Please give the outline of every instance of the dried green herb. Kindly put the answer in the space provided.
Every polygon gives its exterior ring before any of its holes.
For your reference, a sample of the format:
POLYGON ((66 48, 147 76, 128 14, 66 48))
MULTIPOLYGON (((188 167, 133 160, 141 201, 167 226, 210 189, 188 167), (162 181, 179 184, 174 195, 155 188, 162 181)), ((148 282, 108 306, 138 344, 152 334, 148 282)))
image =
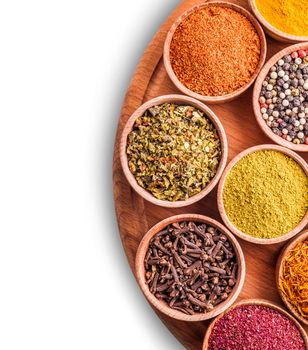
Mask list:
POLYGON ((136 119, 133 129, 128 136, 127 147, 128 165, 138 184, 154 195, 157 199, 171 201, 185 200, 199 193, 211 180, 215 176, 221 157, 221 143, 216 128, 203 112, 194 107, 166 103, 162 105, 155 106, 146 111, 142 116, 136 119))

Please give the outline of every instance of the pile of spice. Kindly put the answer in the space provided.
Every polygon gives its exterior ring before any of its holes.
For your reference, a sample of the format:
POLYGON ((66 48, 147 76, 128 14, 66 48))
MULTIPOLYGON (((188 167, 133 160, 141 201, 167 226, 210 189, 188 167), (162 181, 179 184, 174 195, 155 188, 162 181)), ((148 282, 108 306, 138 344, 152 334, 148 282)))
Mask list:
POLYGON ((263 118, 274 133, 282 138, 295 144, 304 144, 308 145, 308 50, 299 50, 283 57, 271 68, 267 76, 263 82, 259 100, 261 113, 263 118))
POLYGON ((305 350, 306 348, 301 332, 293 321, 278 311, 268 307, 256 305, 243 305, 235 308, 228 312, 220 319, 215 324, 209 339, 209 350, 242 350, 246 349, 253 350, 305 350))
POLYGON ((308 320, 308 239, 298 243, 293 249, 289 251, 283 262, 282 274, 280 278, 279 288, 285 296, 289 302, 300 315, 304 318, 308 320))
POLYGON ((237 275, 238 265, 234 249, 228 238, 217 229, 206 224, 190 222, 173 223, 154 236, 150 243, 145 259, 146 282, 150 290, 158 299, 163 300, 172 308, 189 315, 211 311, 215 306, 227 299, 237 282, 237 275))
POLYGON ((256 5, 259 11, 264 18, 273 26, 281 31, 292 35, 301 36, 308 36, 308 4, 307 0, 256 0, 256 5))
POLYGON ((172 68, 179 81, 187 88, 199 94, 207 96, 220 96, 228 94, 240 88, 248 83, 255 72, 259 64, 261 49, 260 39, 253 25, 244 15, 230 8, 219 6, 211 6, 197 10, 183 20, 174 33, 170 47, 170 59, 172 68))
POLYGON ((127 143, 127 155, 129 168, 140 186, 154 195, 157 199, 171 201, 186 200, 202 191, 215 175, 219 166, 221 155, 221 142, 216 128, 207 116, 201 111, 191 106, 168 104, 155 106, 146 111, 142 116, 136 119, 133 129, 128 136, 127 143))
POLYGON ((267 239, 281 236, 287 233, 297 226, 306 214, 308 207, 308 178, 301 166, 294 160, 290 157, 280 152, 272 150, 263 150, 251 153, 239 160, 231 170, 226 178, 223 190, 223 204, 227 215, 230 221, 242 232, 257 238, 263 238, 267 239))

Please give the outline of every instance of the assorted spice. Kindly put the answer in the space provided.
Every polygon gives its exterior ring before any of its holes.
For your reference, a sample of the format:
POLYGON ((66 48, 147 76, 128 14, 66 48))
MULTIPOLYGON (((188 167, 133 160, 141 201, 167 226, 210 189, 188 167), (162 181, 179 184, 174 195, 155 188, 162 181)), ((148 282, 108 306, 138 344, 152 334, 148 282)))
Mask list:
POLYGON ((188 315, 209 312, 217 305, 227 299, 237 282, 237 275, 238 265, 236 255, 233 247, 227 236, 222 233, 216 228, 202 223, 186 222, 171 224, 153 237, 151 241, 144 261, 146 282, 150 291, 156 298, 164 301, 172 308, 188 315))
POLYGON ((249 154, 238 161, 231 170, 226 178, 223 190, 223 202, 226 213, 230 221, 242 232, 257 238, 263 238, 267 239, 281 236, 287 233, 297 226, 306 214, 308 207, 308 179, 302 167, 294 160, 281 152, 270 150, 262 150, 249 154))
MULTIPOLYGON (((149 108, 136 122, 128 136, 126 150, 129 168, 139 185, 160 200, 173 201, 186 200, 203 190, 215 176, 221 159, 221 143, 216 128, 205 113, 192 106, 166 103, 149 108)), ((150 242, 144 261, 146 284, 153 295, 173 309, 188 315, 208 312, 227 299, 237 283, 238 267, 237 258, 232 244, 226 235, 210 225, 190 221, 171 224, 155 235, 150 242)), ((220 6, 212 6, 199 9, 183 20, 174 33, 170 48, 170 61, 175 74, 185 87, 199 94, 209 96, 222 96, 237 90, 249 82, 259 64, 261 49, 260 39, 252 23, 242 14, 232 9, 220 6)), ((293 159, 278 151, 266 150, 252 153, 241 159, 231 170, 225 181, 223 192, 223 204, 229 220, 242 232, 254 237, 267 239, 282 236, 296 227, 306 214, 308 207, 308 179, 302 167, 293 159)), ((308 144, 308 50, 299 50, 283 57, 271 68, 263 83, 259 100, 262 117, 275 134, 295 144, 308 144)), ((257 305, 244 305, 231 310, 215 323, 209 339, 209 350, 257 349, 272 350, 305 350, 305 344, 300 331, 292 320, 273 308, 257 305)), ((304 240, 290 251, 283 262, 283 271, 279 285, 280 290, 301 316, 308 319, 308 240, 304 240)), ((308 4, 306 0, 256 0, 257 7, 266 20, 282 31, 296 35, 308 35, 308 4)))
POLYGON ((283 57, 272 67, 263 83, 259 100, 262 117, 275 134, 295 144, 304 144, 308 145, 308 50, 299 50, 283 57))
POLYGON ((218 169, 221 157, 221 142, 216 128, 207 116, 201 111, 191 106, 179 105, 166 103, 161 105, 153 106, 140 117, 136 119, 134 126, 127 139, 127 149, 128 165, 138 184, 158 199, 168 201, 186 200, 202 191, 214 177, 218 169))
POLYGON ((225 314, 222 318, 218 320, 214 326, 209 339, 209 350, 242 350, 246 349, 253 350, 305 350, 306 348, 303 338, 300 331, 296 325, 292 320, 281 313, 269 307, 256 305, 243 305, 235 308, 225 314))
POLYGON ((297 313, 307 320, 308 320, 308 239, 298 243, 293 249, 289 251, 283 262, 282 273, 279 284, 279 288, 289 302, 293 307, 297 313))
POLYGON ((292 35, 301 36, 308 36, 308 4, 307 0, 256 0, 256 5, 258 9, 261 14, 270 24, 276 28, 281 31, 292 35))
POLYGON ((251 22, 242 14, 230 8, 219 6, 212 6, 199 9, 191 14, 181 22, 174 33, 170 47, 170 60, 173 71, 181 83, 189 89, 199 94, 209 96, 220 96, 228 94, 240 88, 245 85, 250 81, 258 66, 260 58, 261 48, 260 38, 251 22))

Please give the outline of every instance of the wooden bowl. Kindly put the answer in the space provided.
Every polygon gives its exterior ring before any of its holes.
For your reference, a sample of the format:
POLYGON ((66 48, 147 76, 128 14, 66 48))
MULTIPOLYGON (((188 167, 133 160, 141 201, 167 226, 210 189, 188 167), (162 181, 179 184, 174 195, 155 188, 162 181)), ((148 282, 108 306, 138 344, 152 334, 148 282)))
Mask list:
POLYGON ((174 23, 168 33, 165 41, 163 55, 165 68, 170 78, 174 84, 182 93, 209 104, 213 104, 224 103, 235 99, 243 93, 252 85, 264 63, 266 58, 267 48, 266 38, 261 26, 251 13, 239 6, 232 3, 221 1, 214 1, 216 2, 203 3, 193 7, 182 14, 174 23), (261 53, 258 67, 247 84, 236 90, 228 94, 221 96, 207 96, 199 94, 189 89, 182 84, 173 71, 170 59, 170 47, 174 33, 181 22, 194 12, 199 10, 200 8, 217 6, 230 8, 240 13, 249 19, 249 20, 253 25, 259 36, 261 45, 261 53))
POLYGON ((290 250, 292 250, 298 243, 308 239, 308 230, 305 230, 293 240, 285 246, 285 247, 282 251, 278 259, 276 267, 276 282, 277 288, 281 298, 290 311, 298 320, 307 325, 308 325, 308 319, 304 318, 293 306, 288 300, 285 295, 281 292, 279 285, 280 285, 280 277, 282 276, 283 264, 286 257, 290 250))
POLYGON ((277 311, 289 318, 291 320, 292 320, 299 330, 302 336, 305 343, 307 350, 308 348, 308 337, 305 331, 299 323, 287 312, 282 308, 275 304, 269 301, 261 299, 249 299, 245 300, 235 304, 230 308, 216 318, 207 329, 204 340, 202 350, 208 350, 209 348, 209 344, 210 336, 214 327, 219 320, 226 314, 233 309, 237 308, 238 307, 250 305, 254 305, 268 307, 277 311))
POLYGON ((244 233, 232 224, 228 217, 224 207, 223 200, 223 190, 226 178, 235 164, 244 157, 248 155, 257 151, 266 150, 273 150, 281 152, 292 158, 302 167, 308 177, 308 166, 305 160, 300 157, 299 155, 292 151, 280 146, 268 144, 269 145, 261 145, 252 147, 247 149, 239 154, 229 163, 224 172, 221 178, 218 188, 217 198, 218 206, 219 211, 224 223, 230 230, 233 233, 240 238, 249 242, 267 245, 271 244, 275 244, 283 242, 291 238, 304 229, 308 222, 308 210, 300 223, 292 230, 286 234, 279 237, 269 239, 261 238, 257 238, 244 233))
POLYGON ((136 277, 139 285, 143 293, 152 306, 161 312, 174 319, 185 321, 203 321, 215 317, 232 305, 237 298, 243 286, 246 271, 244 255, 240 246, 235 237, 221 224, 215 220, 208 217, 196 214, 183 214, 181 215, 173 216, 161 221, 149 230, 141 241, 137 251, 135 263, 136 277), (237 282, 229 297, 225 301, 218 305, 211 311, 207 313, 191 315, 187 315, 171 308, 164 302, 158 299, 150 292, 145 280, 145 274, 144 259, 151 239, 159 232, 171 223, 180 222, 183 221, 191 221, 205 223, 217 228, 224 234, 226 235, 234 248, 238 264, 238 273, 237 282))
POLYGON ((252 11, 258 20, 262 25, 266 33, 273 38, 281 42, 292 43, 304 42, 308 41, 308 36, 298 36, 289 34, 278 29, 273 26, 262 16, 257 7, 256 4, 255 0, 249 0, 249 3, 252 11))
POLYGON ((308 42, 303 43, 290 46, 280 51, 269 59, 262 69, 255 83, 253 93, 253 108, 256 119, 260 127, 265 134, 267 136, 273 141, 278 144, 298 152, 308 152, 308 145, 302 144, 297 145, 289 141, 285 140, 281 137, 275 134, 263 119, 260 109, 259 99, 263 81, 266 77, 270 69, 278 60, 284 56, 293 52, 301 49, 308 50, 308 42))
POLYGON ((134 112, 127 122, 122 132, 120 144, 120 158, 123 171, 129 183, 136 192, 146 200, 156 205, 164 207, 177 208, 190 205, 200 200, 212 191, 218 182, 226 165, 228 154, 228 147, 226 134, 222 125, 218 118, 211 109, 199 101, 183 95, 165 95, 153 99, 145 103, 134 112), (148 109, 153 106, 162 104, 164 103, 170 103, 191 105, 205 113, 207 117, 211 120, 217 131, 221 142, 222 155, 221 158, 220 163, 215 176, 205 188, 199 193, 184 201, 176 201, 174 202, 156 199, 150 192, 140 187, 128 166, 127 153, 126 155, 127 138, 132 129, 136 119, 144 113, 148 109))

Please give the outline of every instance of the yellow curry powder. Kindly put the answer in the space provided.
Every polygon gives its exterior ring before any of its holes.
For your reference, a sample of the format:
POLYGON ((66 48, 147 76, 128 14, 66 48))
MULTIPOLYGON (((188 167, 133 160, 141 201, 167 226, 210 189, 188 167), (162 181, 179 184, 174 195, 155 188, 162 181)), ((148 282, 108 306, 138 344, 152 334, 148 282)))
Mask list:
POLYGON ((308 0, 256 0, 256 5, 259 11, 264 18, 273 26, 277 29, 283 32, 294 35, 299 36, 308 36, 308 0))
POLYGON ((223 190, 223 202, 226 213, 230 221, 242 232, 257 238, 273 238, 281 236, 287 233, 297 226, 305 215, 308 207, 308 179, 302 167, 293 159, 278 151, 267 150, 265 151, 258 151, 250 154, 241 159, 231 170, 226 179, 223 190))

